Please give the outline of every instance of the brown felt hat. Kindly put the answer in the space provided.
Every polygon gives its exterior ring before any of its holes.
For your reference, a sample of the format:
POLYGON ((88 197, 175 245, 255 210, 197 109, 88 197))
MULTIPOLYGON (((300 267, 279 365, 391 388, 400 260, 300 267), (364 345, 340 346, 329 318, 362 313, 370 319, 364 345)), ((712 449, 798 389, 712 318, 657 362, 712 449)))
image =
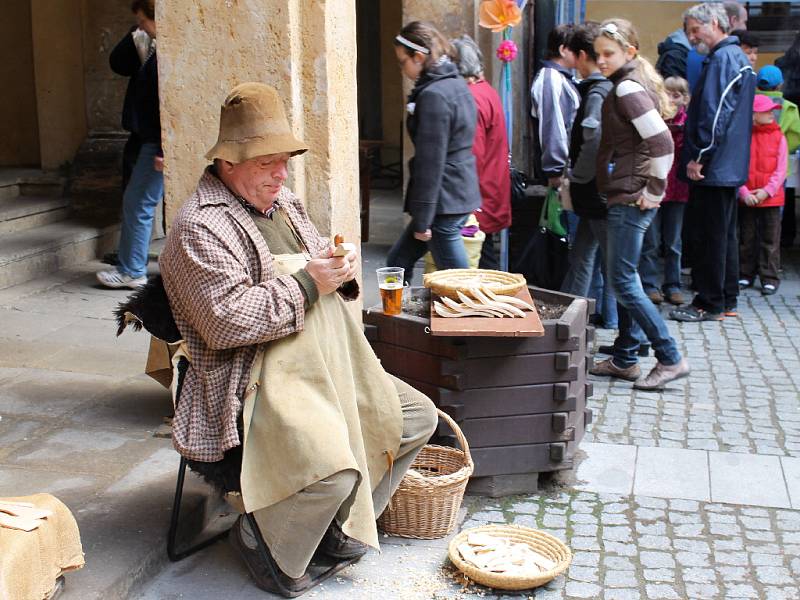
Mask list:
POLYGON ((219 133, 217 142, 206 155, 207 160, 222 159, 234 163, 240 163, 259 156, 283 153, 295 155, 307 152, 307 146, 293 134, 286 116, 281 98, 275 88, 265 84, 253 82, 237 85, 226 98, 221 108, 219 133))

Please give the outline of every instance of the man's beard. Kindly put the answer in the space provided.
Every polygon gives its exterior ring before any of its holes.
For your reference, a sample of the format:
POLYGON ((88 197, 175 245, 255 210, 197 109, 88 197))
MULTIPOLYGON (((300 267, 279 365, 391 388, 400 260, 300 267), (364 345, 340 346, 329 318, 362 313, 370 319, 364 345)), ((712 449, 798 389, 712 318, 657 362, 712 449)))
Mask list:
POLYGON ((709 54, 709 47, 703 42, 698 42, 694 44, 693 43, 693 47, 697 53, 701 55, 705 55, 709 54))

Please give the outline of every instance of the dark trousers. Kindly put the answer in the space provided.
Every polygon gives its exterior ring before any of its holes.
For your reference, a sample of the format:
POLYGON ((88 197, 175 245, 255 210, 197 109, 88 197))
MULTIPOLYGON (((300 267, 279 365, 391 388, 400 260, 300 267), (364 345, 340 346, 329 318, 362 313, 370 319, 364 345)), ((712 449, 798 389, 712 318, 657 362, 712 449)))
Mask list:
POLYGON ((712 313, 719 313, 737 307, 739 269, 737 219, 737 203, 736 188, 693 185, 690 194, 690 205, 693 204, 695 213, 696 240, 698 245, 692 274, 697 293, 693 301, 694 306, 712 313))
POLYGON ((795 210, 796 212, 795 188, 785 188, 785 203, 781 225, 781 243, 785 246, 792 246, 795 240, 797 228, 795 210))
POLYGON ((478 266, 482 269, 500 270, 499 251, 499 233, 486 233, 484 241, 481 248, 481 253, 478 266))
POLYGON ((781 218, 781 207, 741 207, 739 216, 741 229, 740 256, 740 276, 751 281, 758 275, 762 285, 768 284, 777 285, 779 281, 778 273, 780 261, 781 218))

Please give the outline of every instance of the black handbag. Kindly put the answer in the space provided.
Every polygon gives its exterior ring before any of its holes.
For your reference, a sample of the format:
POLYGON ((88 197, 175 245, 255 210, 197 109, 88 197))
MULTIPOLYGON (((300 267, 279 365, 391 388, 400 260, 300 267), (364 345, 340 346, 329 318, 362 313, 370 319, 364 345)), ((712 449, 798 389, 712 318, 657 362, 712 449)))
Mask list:
POLYGON ((541 227, 534 232, 511 271, 523 274, 529 285, 559 291, 569 267, 568 256, 568 242, 566 237, 556 235, 548 229, 541 227))

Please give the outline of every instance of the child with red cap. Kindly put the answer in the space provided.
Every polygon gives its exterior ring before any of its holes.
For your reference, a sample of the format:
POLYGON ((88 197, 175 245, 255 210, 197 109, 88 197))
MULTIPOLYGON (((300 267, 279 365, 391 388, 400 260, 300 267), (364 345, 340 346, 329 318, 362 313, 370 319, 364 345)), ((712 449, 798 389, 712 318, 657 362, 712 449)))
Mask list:
POLYGON ((738 190, 741 207, 740 218, 740 288, 752 287, 756 274, 760 279, 763 295, 772 295, 777 291, 779 283, 781 208, 784 204, 784 183, 787 171, 788 151, 787 142, 774 116, 773 110, 781 107, 766 95, 756 94, 753 105, 753 124, 748 181, 738 190))

